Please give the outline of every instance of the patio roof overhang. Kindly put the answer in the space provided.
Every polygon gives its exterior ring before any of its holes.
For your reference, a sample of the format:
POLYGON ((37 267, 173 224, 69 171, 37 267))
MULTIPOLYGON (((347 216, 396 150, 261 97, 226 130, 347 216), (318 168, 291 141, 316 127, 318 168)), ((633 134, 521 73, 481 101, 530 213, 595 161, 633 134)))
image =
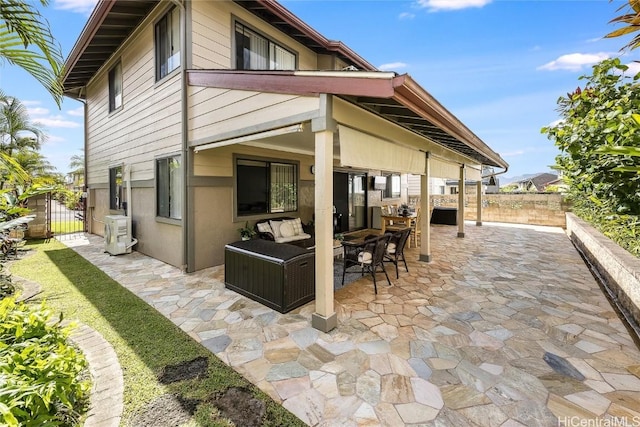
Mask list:
POLYGON ((192 86, 208 87, 310 96, 329 94, 338 96, 366 110, 440 145, 485 165, 507 169, 508 165, 504 160, 407 74, 400 75, 390 72, 360 71, 247 71, 225 70, 188 70, 188 84, 192 86))

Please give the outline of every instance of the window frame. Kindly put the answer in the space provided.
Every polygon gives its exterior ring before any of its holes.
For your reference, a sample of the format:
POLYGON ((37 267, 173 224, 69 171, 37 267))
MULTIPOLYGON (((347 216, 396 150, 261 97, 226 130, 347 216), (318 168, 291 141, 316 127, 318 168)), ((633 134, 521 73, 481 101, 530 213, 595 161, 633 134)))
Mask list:
POLYGON ((180 29, 181 25, 181 13, 179 8, 173 6, 164 13, 161 18, 154 23, 154 45, 155 79, 157 83, 178 70, 183 66, 183 52, 181 52, 182 46, 182 32, 180 29), (162 48, 162 41, 167 44, 171 44, 171 35, 166 29, 173 29, 175 24, 171 21, 168 25, 167 22, 173 15, 177 11, 176 17, 177 21, 177 34, 175 38, 175 43, 170 45, 174 47, 173 54, 169 55, 172 52, 161 52, 162 48), (164 36, 167 40, 161 40, 163 34, 159 33, 161 25, 165 25, 165 32, 164 36), (171 60, 178 55, 177 65, 170 69, 171 60), (163 66, 167 65, 167 70, 163 72, 163 66), (167 58, 163 58, 163 55, 167 55, 167 58), (177 50, 175 50, 175 45, 177 45, 177 50))
POLYGON ((120 164, 109 167, 108 174, 109 172, 109 211, 123 212, 125 210, 124 207, 122 197, 123 199, 123 166, 124 165, 120 164), (117 183, 118 173, 119 169, 120 180, 119 189, 117 183))
POLYGON ((183 180, 183 169, 184 165, 180 154, 170 154, 154 158, 155 178, 155 196, 156 204, 155 213, 156 219, 171 222, 182 222, 182 210, 184 186, 182 182, 183 180), (172 216, 172 206, 170 202, 172 193, 171 178, 171 172, 168 170, 166 175, 161 174, 161 162, 167 161, 170 159, 178 159, 179 163, 179 168, 177 168, 178 178, 176 188, 179 192, 177 196, 178 204, 179 217, 172 216), (160 212, 161 208, 160 198, 160 191, 164 191, 164 187, 169 192, 164 196, 170 201, 166 208, 166 212, 160 212), (167 185, 161 185, 160 180, 165 175, 168 180, 167 185))
POLYGON ((254 218, 277 217, 284 215, 297 213, 299 211, 300 191, 300 162, 295 160, 259 157, 247 155, 236 154, 233 158, 234 177, 233 198, 233 212, 235 220, 245 220, 254 218), (239 188, 238 178, 239 180, 238 161, 258 162, 267 164, 268 166, 266 173, 268 192, 266 196, 266 209, 263 211, 240 211, 239 207, 240 201, 238 196, 239 188), (295 186, 295 206, 293 210, 272 211, 272 195, 273 188, 270 180, 271 174, 271 168, 273 164, 289 165, 294 167, 294 172, 293 183, 295 186))
POLYGON ((122 65, 120 60, 109 70, 108 76, 109 94, 109 112, 111 113, 122 109, 123 105, 123 82, 122 65), (119 105, 116 105, 117 95, 120 95, 120 100, 119 105), (117 87, 116 83, 119 83, 119 93, 116 92, 117 87), (119 81, 116 81, 117 77, 119 81), (119 69, 119 73, 117 72, 119 69))
MULTIPOLYGON (((298 52, 279 42, 253 27, 238 19, 233 19, 231 28, 232 34, 232 51, 233 55, 232 64, 234 64, 236 70, 272 71, 293 71, 298 69, 298 62, 299 58, 298 52), (237 27, 240 26, 265 40, 267 44, 267 54, 270 55, 266 58, 267 68, 251 68, 239 67, 240 57, 240 47, 238 44, 237 27), (293 56, 294 68, 271 68, 271 54, 272 46, 279 48, 289 53, 293 56)), ((244 55, 241 56, 244 60, 244 55)))
POLYGON ((383 174, 386 176, 386 188, 382 192, 382 199, 397 199, 401 197, 402 188, 401 175, 396 173, 383 174), (394 178, 397 178, 398 184, 398 191, 394 193, 393 186, 394 178))

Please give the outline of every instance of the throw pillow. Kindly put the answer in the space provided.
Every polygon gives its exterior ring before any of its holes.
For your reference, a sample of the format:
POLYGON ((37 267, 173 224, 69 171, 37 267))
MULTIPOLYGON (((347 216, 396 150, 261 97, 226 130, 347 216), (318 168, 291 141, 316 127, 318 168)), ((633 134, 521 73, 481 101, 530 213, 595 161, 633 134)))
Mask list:
POLYGON ((273 231, 270 226, 269 223, 265 222, 261 222, 263 223, 257 223, 257 228, 259 232, 264 233, 268 233, 273 234, 273 231))
POLYGON ((283 221, 274 221, 270 220, 269 223, 273 233, 272 233, 276 239, 282 237, 281 232, 280 234, 280 229, 282 222, 283 221))
POLYGON ((286 223, 291 225, 293 229, 294 233, 294 235, 299 235, 303 233, 304 232, 300 218, 296 218, 294 219, 288 220, 284 220, 283 223, 286 223))
POLYGON ((295 231, 291 221, 283 221, 280 227, 279 231, 282 237, 286 237, 285 238, 294 236, 295 235, 295 231))

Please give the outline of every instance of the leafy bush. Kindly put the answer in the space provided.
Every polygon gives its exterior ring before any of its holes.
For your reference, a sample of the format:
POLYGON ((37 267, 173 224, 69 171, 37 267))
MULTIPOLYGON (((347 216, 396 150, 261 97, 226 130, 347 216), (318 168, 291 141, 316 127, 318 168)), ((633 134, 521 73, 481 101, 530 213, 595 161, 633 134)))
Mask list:
POLYGON ((15 292, 15 288, 12 281, 11 275, 5 271, 5 266, 0 262, 0 299, 13 295, 15 292))
POLYGON ((87 365, 85 356, 67 342, 72 326, 61 327, 62 315, 56 323, 50 322, 52 315, 43 303, 37 310, 22 303, 17 304, 13 298, 5 298, 0 303, 0 385, 0 424, 11 426, 72 425, 77 423, 81 412, 86 410, 90 388, 90 381, 86 379, 87 365))

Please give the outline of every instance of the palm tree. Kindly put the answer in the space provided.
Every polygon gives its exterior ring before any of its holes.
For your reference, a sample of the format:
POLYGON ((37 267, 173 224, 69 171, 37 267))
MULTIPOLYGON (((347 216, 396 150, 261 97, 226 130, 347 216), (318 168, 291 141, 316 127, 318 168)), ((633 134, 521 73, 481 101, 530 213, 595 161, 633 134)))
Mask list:
MULTIPOLYGON (((4 58, 8 63, 20 66, 42 84, 51 94, 59 107, 62 101, 63 89, 61 80, 63 59, 60 46, 54 39, 47 21, 32 5, 24 1, 2 0, 0 4, 0 57, 4 58), (42 64, 48 64, 48 68, 42 64)), ((48 5, 49 0, 39 0, 44 7, 48 5)))
POLYGON ((38 124, 31 122, 26 108, 18 99, 4 95, 0 91, 0 151, 5 153, 11 156, 15 152, 25 149, 39 150, 41 144, 46 138, 44 131, 38 124))
POLYGON ((52 181, 59 180, 60 178, 56 168, 40 153, 37 151, 29 149, 22 149, 14 154, 13 158, 32 179, 38 178, 52 181))
POLYGON ((72 156, 71 155, 69 166, 71 172, 82 174, 84 173, 84 155, 80 155, 76 154, 72 156))
MULTIPOLYGON (((610 23, 624 24, 624 26, 606 35, 605 37, 610 38, 628 35, 640 31, 640 0, 628 0, 628 4, 619 6, 618 11, 625 10, 624 14, 617 17, 611 20, 610 23)), ((630 50, 640 47, 640 34, 636 34, 621 50, 629 49, 630 50)))

